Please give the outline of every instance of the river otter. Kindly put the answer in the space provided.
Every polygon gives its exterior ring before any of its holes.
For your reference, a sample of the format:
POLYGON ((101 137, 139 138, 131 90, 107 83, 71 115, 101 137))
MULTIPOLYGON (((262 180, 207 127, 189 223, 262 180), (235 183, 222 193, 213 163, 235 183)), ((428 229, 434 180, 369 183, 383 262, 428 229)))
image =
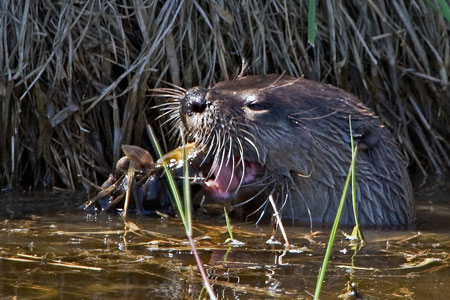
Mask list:
MULTIPOLYGON (((284 219, 317 223, 333 223, 351 159, 349 120, 350 115, 355 140, 358 150, 356 165, 356 191, 358 218, 361 224, 381 226, 408 224, 414 221, 413 195, 410 180, 406 170, 405 162, 393 137, 371 110, 366 107, 351 94, 332 86, 300 78, 276 75, 239 77, 235 80, 220 82, 210 88, 194 87, 175 97, 172 112, 177 126, 183 126, 187 141, 193 141, 203 153, 203 159, 196 171, 202 179, 204 193, 207 198, 245 207, 250 204, 258 203, 259 213, 271 208, 266 199, 272 193, 284 219)), ((354 224, 353 211, 349 192, 341 219, 342 224, 354 224)))

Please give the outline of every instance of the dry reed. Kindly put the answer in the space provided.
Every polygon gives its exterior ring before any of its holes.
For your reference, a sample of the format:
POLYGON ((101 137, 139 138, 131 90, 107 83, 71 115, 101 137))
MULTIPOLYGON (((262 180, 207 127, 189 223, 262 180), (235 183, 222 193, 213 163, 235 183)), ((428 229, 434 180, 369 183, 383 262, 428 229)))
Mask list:
POLYGON ((161 85, 161 79, 185 87, 199 84, 206 85, 229 78, 241 69, 243 59, 248 65, 247 74, 259 74, 281 72, 331 83, 350 91, 375 110, 398 138, 411 159, 414 168, 425 173, 442 172, 450 167, 450 93, 449 84, 450 56, 450 24, 439 11, 438 1, 425 0, 339 1, 328 0, 318 2, 316 14, 316 45, 312 48, 307 42, 307 1, 197 1, 95 0, 40 1, 0 1, 0 135, 4 141, 0 145, 0 186, 56 186, 73 189, 80 183, 79 175, 94 181, 104 180, 119 156, 121 144, 150 145, 144 137, 145 116, 153 123, 157 112, 149 108, 156 103, 146 91, 161 85))

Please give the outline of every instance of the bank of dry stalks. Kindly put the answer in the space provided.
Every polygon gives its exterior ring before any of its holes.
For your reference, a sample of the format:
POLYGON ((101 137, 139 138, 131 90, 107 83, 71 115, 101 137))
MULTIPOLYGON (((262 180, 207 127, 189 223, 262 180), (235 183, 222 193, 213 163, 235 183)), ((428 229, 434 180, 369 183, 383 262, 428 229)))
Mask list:
POLYGON ((159 128, 154 121, 156 112, 149 110, 154 103, 147 90, 162 85, 160 79, 187 87, 198 84, 205 85, 231 77, 241 69, 243 59, 248 63, 247 74, 286 73, 332 83, 356 94, 379 114, 401 142, 414 167, 425 173, 442 171, 450 167, 449 124, 450 110, 448 73, 450 69, 449 22, 439 13, 438 2, 428 0, 320 1, 317 8, 317 45, 313 48, 307 45, 307 1, 141 1, 86 0, 43 1, 0 1, 0 135, 4 141, 0 145, 0 179, 2 187, 20 185, 42 185, 75 188, 81 175, 92 180, 102 180, 111 170, 114 162, 120 155, 120 144, 149 144, 144 133, 145 116, 159 128))

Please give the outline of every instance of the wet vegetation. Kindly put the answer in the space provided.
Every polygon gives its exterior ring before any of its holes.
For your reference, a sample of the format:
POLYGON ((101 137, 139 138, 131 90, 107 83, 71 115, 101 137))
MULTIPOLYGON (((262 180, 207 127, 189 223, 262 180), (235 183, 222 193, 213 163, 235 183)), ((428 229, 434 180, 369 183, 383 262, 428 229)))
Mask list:
MULTIPOLYGON (((0 144, 0 186, 49 186, 73 189, 81 184, 80 176, 95 182, 104 182, 121 154, 121 144, 131 144, 151 148, 145 130, 148 120, 163 137, 168 130, 154 119, 160 113, 151 107, 162 100, 152 98, 148 90, 165 85, 163 80, 180 86, 207 85, 232 77, 246 65, 246 74, 286 73, 331 83, 354 93, 378 114, 399 139, 410 159, 413 169, 426 173, 444 172, 450 165, 450 117, 448 71, 450 67, 449 21, 445 1, 350 1, 344 2, 320 1, 316 7, 315 46, 308 45, 308 1, 267 2, 258 0, 225 2, 189 1, 40 1, 34 4, 26 0, 0 2, 0 134, 4 142, 0 144)), ((163 144, 166 152, 174 146, 167 139, 163 144)))

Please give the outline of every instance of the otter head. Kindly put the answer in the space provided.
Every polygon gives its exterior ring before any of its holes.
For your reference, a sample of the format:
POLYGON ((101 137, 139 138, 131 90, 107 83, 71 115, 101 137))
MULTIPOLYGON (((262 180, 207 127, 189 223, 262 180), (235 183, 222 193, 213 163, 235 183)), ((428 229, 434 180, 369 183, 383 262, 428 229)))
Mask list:
MULTIPOLYGON (((240 79, 218 83, 211 88, 205 88, 197 87, 187 90, 179 106, 179 114, 186 134, 189 141, 194 141, 204 154, 204 159, 201 168, 205 177, 204 188, 209 195, 222 200, 229 200, 242 187, 261 185, 273 175, 273 169, 268 164, 273 151, 278 151, 277 146, 286 136, 288 127, 292 125, 288 118, 288 106, 275 99, 274 95, 269 96, 267 91, 279 86, 281 78, 277 76, 249 76, 240 79)), ((261 187, 254 189, 259 191, 261 187)))

